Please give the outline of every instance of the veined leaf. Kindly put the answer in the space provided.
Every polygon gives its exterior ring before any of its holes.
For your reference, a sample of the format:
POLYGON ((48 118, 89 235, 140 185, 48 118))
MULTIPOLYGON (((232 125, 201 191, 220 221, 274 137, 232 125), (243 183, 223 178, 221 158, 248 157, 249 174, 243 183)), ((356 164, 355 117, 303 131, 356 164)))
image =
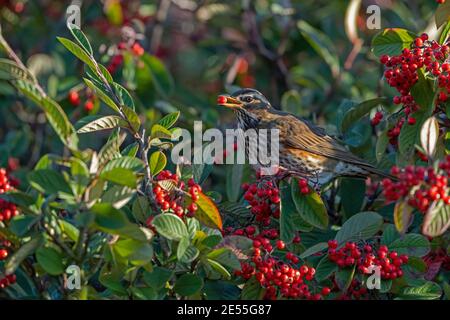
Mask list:
POLYGON ((188 237, 188 231, 184 222, 177 216, 173 214, 161 214, 154 217, 152 224, 156 229, 159 234, 166 238, 170 240, 174 240, 178 241, 184 238, 188 237))
POLYGON ((421 145, 424 150, 426 155, 430 158, 434 158, 433 157, 436 151, 436 148, 439 135, 439 125, 437 119, 434 117, 430 117, 424 122, 420 131, 420 137, 421 145))
POLYGON ((161 119, 157 123, 167 129, 169 129, 175 124, 178 119, 180 115, 180 113, 179 111, 168 114, 161 119))
POLYGON ((327 229, 329 220, 327 211, 325 206, 320 196, 315 192, 311 191, 311 193, 307 195, 301 194, 297 179, 292 179, 291 184, 291 195, 297 209, 302 219, 303 219, 308 223, 318 228, 323 229, 327 229))
POLYGON ((95 63, 95 62, 88 54, 85 50, 84 50, 77 44, 68 39, 60 37, 56 37, 63 45, 68 50, 73 54, 79 59, 87 65, 93 70, 96 70, 95 63))
POLYGON ((27 70, 20 67, 13 61, 6 59, 0 58, 0 79, 7 80, 25 80, 30 82, 34 82, 35 81, 33 75, 27 70))
POLYGON ((436 237, 443 234, 450 226, 450 208, 446 205, 442 205, 431 209, 427 212, 425 216, 424 221, 422 228, 422 234, 432 237, 436 237))
MULTIPOLYGON (((198 193, 199 199, 195 202, 198 208, 198 209, 195 213, 195 217, 203 224, 208 227, 216 229, 222 230, 222 219, 215 203, 206 195, 201 192, 198 193)), ((186 197, 186 202, 188 206, 192 202, 191 197, 186 197)))
POLYGON ((409 48, 416 37, 416 35, 412 33, 407 30, 398 28, 389 28, 384 30, 379 33, 373 38, 372 45, 372 51, 377 57, 381 57, 383 55, 387 55, 392 56, 401 54, 402 50, 406 48, 409 48))
POLYGON ((398 201, 395 206, 394 211, 394 222, 395 226, 399 233, 404 234, 407 230, 411 222, 412 217, 413 208, 408 205, 405 201, 398 201))
POLYGON ((150 157, 149 163, 150 165, 150 171, 153 176, 157 175, 160 172, 164 169, 167 163, 167 159, 164 153, 160 151, 155 151, 150 157))
POLYGON ((79 44, 86 52, 87 54, 91 56, 93 55, 93 51, 89 41, 83 32, 76 25, 68 23, 67 25, 69 29, 73 36, 79 44))
POLYGON ((88 87, 96 93, 96 94, 100 99, 102 101, 108 106, 116 112, 119 113, 119 109, 117 105, 109 96, 104 90, 95 84, 91 80, 84 78, 84 81, 88 87))
POLYGON ((97 119, 87 124, 80 128, 77 132, 80 133, 85 133, 103 130, 112 129, 120 126, 121 127, 127 127, 127 123, 121 118, 118 116, 110 115, 112 116, 105 116, 97 119))
POLYGON ((345 114, 343 119, 341 123, 341 131, 346 132, 352 125, 356 123, 364 116, 368 114, 371 110, 379 105, 387 104, 388 98, 375 98, 360 103, 353 107, 348 110, 345 114))
POLYGON ((383 219, 378 213, 374 212, 361 212, 349 218, 343 225, 336 235, 335 239, 338 241, 339 245, 341 245, 348 241, 363 240, 369 238, 378 232, 381 228, 383 223, 383 219))

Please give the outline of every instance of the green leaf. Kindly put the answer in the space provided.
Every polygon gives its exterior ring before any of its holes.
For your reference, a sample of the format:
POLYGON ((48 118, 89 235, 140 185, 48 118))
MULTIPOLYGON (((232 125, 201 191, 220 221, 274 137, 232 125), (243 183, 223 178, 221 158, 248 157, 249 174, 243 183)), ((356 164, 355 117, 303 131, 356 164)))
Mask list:
POLYGON ((15 191, 10 191, 6 193, 0 194, 0 199, 3 199, 9 202, 11 202, 17 205, 22 207, 26 207, 30 206, 35 203, 35 201, 32 197, 27 194, 17 190, 13 190, 15 191))
POLYGON ((416 37, 416 35, 404 29, 394 28, 390 28, 382 31, 375 36, 372 41, 372 51, 378 58, 385 54, 391 56, 397 55, 401 54, 402 50, 406 48, 409 48, 416 37))
POLYGON ((31 186, 37 190, 42 193, 49 194, 62 194, 62 193, 71 195, 72 191, 69 184, 68 184, 61 173, 52 170, 45 169, 41 170, 33 171, 28 174, 28 179, 31 186))
POLYGON ((100 175, 101 178, 111 182, 119 185, 123 185, 134 189, 137 185, 137 178, 136 174, 132 171, 128 169, 118 167, 112 169, 108 171, 103 171, 100 175))
POLYGON ((216 261, 223 265, 231 268, 234 270, 239 270, 241 269, 241 265, 237 257, 232 251, 232 250, 228 248, 223 247, 211 251, 207 256, 208 258, 216 261))
POLYGON ((13 274, 22 262, 29 256, 33 254, 38 247, 42 244, 44 240, 42 235, 37 235, 28 242, 23 245, 9 258, 5 264, 5 274, 13 274))
POLYGON ((63 46, 84 63, 89 66, 92 70, 96 70, 95 63, 95 61, 87 54, 85 50, 84 50, 77 44, 68 39, 60 37, 57 37, 58 41, 60 41, 63 45, 63 46))
POLYGON ((211 259, 207 259, 207 263, 208 263, 210 267, 220 274, 223 278, 227 280, 231 279, 231 275, 229 271, 226 268, 216 261, 211 259))
POLYGON ((79 133, 85 133, 103 130, 111 129, 119 127, 122 127, 127 128, 128 126, 126 122, 121 118, 120 117, 111 115, 112 116, 106 116, 98 118, 95 120, 85 125, 76 131, 79 133))
POLYGON ((431 112, 433 109, 433 104, 435 96, 433 80, 430 79, 425 76, 422 70, 419 69, 418 73, 419 79, 417 83, 411 88, 411 94, 415 101, 420 107, 420 111, 427 116, 431 116, 431 112))
POLYGON ((73 225, 67 221, 60 219, 58 219, 58 224, 60 227, 62 232, 68 236, 72 241, 77 242, 78 240, 79 234, 79 230, 73 225))
POLYGON ((174 240, 178 241, 184 238, 188 237, 188 231, 183 221, 177 216, 173 214, 161 214, 154 217, 152 224, 156 229, 159 234, 166 238, 170 240, 174 240))
POLYGON ((297 230, 295 220, 299 214, 292 199, 291 190, 290 186, 287 182, 283 181, 280 184, 281 205, 280 220, 280 238, 285 242, 290 243, 294 237, 297 230))
POLYGON ((200 252, 195 246, 191 245, 189 245, 179 260, 180 262, 185 263, 190 263, 196 259, 199 256, 200 252))
POLYGON ((329 260, 328 255, 325 255, 319 262, 319 263, 316 268, 315 279, 319 282, 324 281, 324 280, 329 278, 332 274, 338 270, 337 265, 333 262, 329 260))
POLYGON ((171 94, 174 86, 174 82, 173 79, 161 60, 154 56, 148 54, 144 54, 141 58, 142 60, 149 69, 151 77, 156 89, 161 96, 166 97, 171 94))
POLYGON ((111 187, 103 194, 100 201, 112 204, 114 208, 119 209, 126 205, 136 193, 136 190, 132 188, 125 186, 115 185, 111 187))
POLYGON ((53 248, 47 247, 40 247, 36 252, 36 257, 37 261, 42 268, 49 274, 54 276, 62 274, 64 271, 64 265, 62 260, 63 258, 61 254, 53 248))
POLYGON ((308 257, 324 250, 328 248, 328 244, 325 242, 320 242, 310 247, 300 254, 299 258, 302 259, 304 259, 308 257))
POLYGON ((335 48, 334 44, 328 36, 319 30, 314 28, 305 21, 300 19, 297 24, 298 27, 303 36, 311 46, 321 57, 327 63, 330 68, 333 75, 336 76, 340 71, 339 59, 336 53, 337 52, 335 48))
POLYGON ((420 130, 424 122, 425 118, 424 114, 421 111, 413 113, 416 120, 416 123, 412 125, 406 123, 402 126, 399 137, 399 152, 407 159, 411 157, 415 149, 415 145, 420 143, 419 139, 420 137, 420 130))
POLYGON ((386 153, 386 150, 389 143, 389 138, 387 134, 388 129, 384 129, 380 134, 377 139, 375 153, 377 162, 380 162, 383 158, 386 153))
POLYGON ((395 206, 394 209, 394 214, 393 214, 395 226, 399 233, 404 234, 405 234, 409 226, 410 226, 413 215, 413 208, 409 206, 406 202, 407 201, 398 201, 395 206))
POLYGON ((144 163, 140 159, 133 157, 127 156, 123 156, 118 158, 113 159, 107 163, 103 169, 103 172, 106 172, 112 170, 116 168, 120 168, 132 170, 134 172, 138 172, 144 169, 144 163))
POLYGON ((164 153, 160 151, 155 151, 150 157, 150 171, 153 176, 155 176, 165 168, 167 164, 167 159, 164 153))
POLYGON ((100 99, 102 101, 113 110, 118 113, 119 113, 119 108, 115 102, 110 98, 108 93, 103 89, 95 84, 91 80, 84 78, 83 80, 89 88, 95 92, 95 93, 100 99))
POLYGON ((388 103, 388 99, 383 97, 384 98, 376 98, 365 101, 360 103, 355 106, 350 108, 345 114, 341 123, 341 132, 346 132, 350 127, 356 123, 363 117, 369 113, 372 109, 380 105, 385 105, 388 103))
POLYGON ((178 244, 177 251, 177 256, 178 260, 181 260, 189 246, 190 246, 190 241, 189 237, 183 237, 178 244))
POLYGON ((446 205, 439 205, 435 208, 433 208, 426 213, 422 227, 422 234, 432 237, 436 237, 444 234, 446 230, 450 227, 450 208, 446 205))
POLYGON ((133 99, 130 94, 123 86, 118 83, 114 83, 113 86, 114 84, 115 91, 121 102, 122 106, 125 106, 133 110, 134 112, 135 107, 133 99))
POLYGON ((24 69, 19 66, 13 61, 6 59, 0 58, 0 79, 3 80, 25 80, 30 82, 34 82, 35 81, 33 75, 26 69, 24 69))
POLYGON ((335 238, 338 242, 341 245, 348 241, 363 240, 369 238, 377 233, 381 228, 383 223, 383 219, 380 215, 375 212, 362 212, 353 216, 346 221, 338 232, 335 238))
POLYGON ((203 285, 203 283, 202 279, 198 276, 194 274, 191 274, 187 273, 178 278, 173 288, 176 293, 182 296, 191 296, 200 291, 203 285))
POLYGON ((291 195, 297 209, 300 214, 301 218, 305 220, 308 223, 318 228, 323 229, 327 229, 329 220, 327 211, 325 206, 320 196, 315 192, 310 192, 310 194, 306 195, 301 194, 297 179, 292 179, 291 184, 291 195))
POLYGON ((430 250, 430 244, 427 238, 422 235, 418 234, 407 234, 402 237, 394 241, 388 245, 389 249, 397 251, 400 254, 406 254, 410 256, 414 256, 421 257, 427 254, 430 250))
POLYGON ((448 21, 442 31, 439 38, 439 44, 444 45, 447 40, 450 33, 450 21, 448 21))
POLYGON ((396 230, 395 226, 391 224, 387 224, 383 231, 383 235, 381 239, 381 244, 385 245, 389 245, 390 244, 394 241, 399 238, 399 234, 396 230))
MULTIPOLYGON (((222 230, 222 219, 219 211, 217 207, 213 201, 206 195, 199 191, 198 195, 198 199, 195 203, 198 208, 195 214, 195 218, 201 222, 204 225, 211 228, 222 230)), ((192 202, 191 197, 186 197, 186 204, 188 205, 192 202)))
POLYGON ((105 203, 100 203, 95 205, 90 209, 95 215, 95 222, 98 227, 106 232, 110 232, 112 230, 118 230, 125 227, 129 223, 128 220, 123 212, 119 210, 114 208, 111 204, 105 203))
POLYGON ((36 223, 40 220, 40 216, 35 216, 25 215, 21 214, 12 218, 9 222, 9 230, 13 232, 15 234, 20 237, 22 237, 27 234, 36 223))
POLYGON ((176 111, 178 112, 175 112, 168 114, 158 121, 158 124, 162 126, 167 129, 170 129, 177 121, 180 115, 180 111, 176 111))
POLYGON ((242 181, 244 173, 245 166, 242 164, 236 164, 232 165, 226 165, 226 182, 225 186, 226 186, 227 197, 229 201, 233 202, 237 202, 240 194, 241 194, 241 190, 238 186, 242 185, 242 181))
POLYGON ((82 31, 76 25, 68 23, 68 27, 73 36, 79 44, 85 51, 85 52, 91 56, 93 55, 93 51, 88 39, 82 31))
POLYGON ((255 277, 253 277, 245 283, 241 293, 241 299, 244 300, 262 300, 264 296, 265 290, 265 289, 261 287, 260 283, 257 281, 255 277))
POLYGON ((153 139, 158 138, 171 139, 172 137, 172 132, 164 127, 158 124, 156 124, 152 126, 151 133, 151 138, 153 139))
POLYGON ((147 219, 150 216, 151 212, 150 204, 146 196, 137 196, 133 204, 132 208, 132 212, 134 216, 139 222, 144 223, 147 219))
POLYGON ((423 285, 412 287, 408 287, 404 288, 400 295, 402 298, 414 300, 430 300, 439 299, 442 295, 442 290, 440 286, 436 283, 430 281, 426 281, 423 285))
POLYGON ((139 117, 134 110, 126 106, 122 106, 122 110, 128 120, 131 125, 131 128, 136 132, 138 132, 140 128, 141 124, 139 117))
POLYGON ((446 2, 444 3, 439 5, 435 13, 435 20, 437 29, 439 29, 443 24, 447 23, 450 19, 450 3, 446 2))
POLYGON ((353 266, 353 267, 341 269, 336 272, 335 277, 336 282, 339 288, 342 292, 345 292, 349 287, 353 279, 355 272, 355 266, 353 266))
POLYGON ((36 87, 28 82, 20 81, 16 81, 15 85, 19 91, 39 106, 45 113, 48 121, 58 135, 58 136, 65 145, 76 150, 77 138, 74 129, 63 110, 55 101, 48 97, 43 97, 36 87))
POLYGON ((157 266, 153 268, 152 272, 144 272, 143 278, 147 285, 148 285, 158 290, 164 287, 167 282, 171 279, 173 275, 173 271, 169 269, 157 266))

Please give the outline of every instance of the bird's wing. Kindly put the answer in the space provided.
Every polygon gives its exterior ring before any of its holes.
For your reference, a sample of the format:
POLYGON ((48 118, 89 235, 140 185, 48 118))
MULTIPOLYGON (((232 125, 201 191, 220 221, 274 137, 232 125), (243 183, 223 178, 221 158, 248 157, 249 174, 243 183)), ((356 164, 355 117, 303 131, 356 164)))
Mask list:
POLYGON ((326 134, 324 130, 311 124, 308 124, 291 115, 284 115, 275 118, 276 128, 280 129, 280 143, 290 147, 300 149, 315 154, 335 159, 341 161, 367 167, 372 167, 371 165, 351 153, 346 147, 342 145, 330 136, 326 134))

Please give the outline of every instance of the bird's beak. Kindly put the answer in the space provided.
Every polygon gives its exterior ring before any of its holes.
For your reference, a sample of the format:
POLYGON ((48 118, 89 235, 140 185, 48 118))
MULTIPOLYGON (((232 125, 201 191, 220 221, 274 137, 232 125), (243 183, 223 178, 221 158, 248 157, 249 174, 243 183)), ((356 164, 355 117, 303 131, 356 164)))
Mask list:
POLYGON ((238 108, 243 106, 243 104, 240 100, 227 96, 222 95, 217 97, 217 104, 228 108, 238 108))

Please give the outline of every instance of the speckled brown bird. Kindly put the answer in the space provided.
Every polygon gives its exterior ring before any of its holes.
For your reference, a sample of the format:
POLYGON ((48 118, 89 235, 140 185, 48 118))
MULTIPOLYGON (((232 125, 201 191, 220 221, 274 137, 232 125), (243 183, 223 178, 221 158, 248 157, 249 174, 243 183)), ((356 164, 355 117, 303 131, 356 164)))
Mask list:
POLYGON ((237 117, 238 127, 244 130, 251 129, 279 129, 279 164, 282 170, 296 176, 307 178, 311 184, 321 186, 338 177, 353 177, 364 178, 371 175, 389 176, 380 170, 353 154, 334 138, 330 136, 321 128, 316 126, 289 113, 274 109, 265 96, 255 89, 242 89, 229 96, 219 96, 216 104, 233 109, 237 117))

